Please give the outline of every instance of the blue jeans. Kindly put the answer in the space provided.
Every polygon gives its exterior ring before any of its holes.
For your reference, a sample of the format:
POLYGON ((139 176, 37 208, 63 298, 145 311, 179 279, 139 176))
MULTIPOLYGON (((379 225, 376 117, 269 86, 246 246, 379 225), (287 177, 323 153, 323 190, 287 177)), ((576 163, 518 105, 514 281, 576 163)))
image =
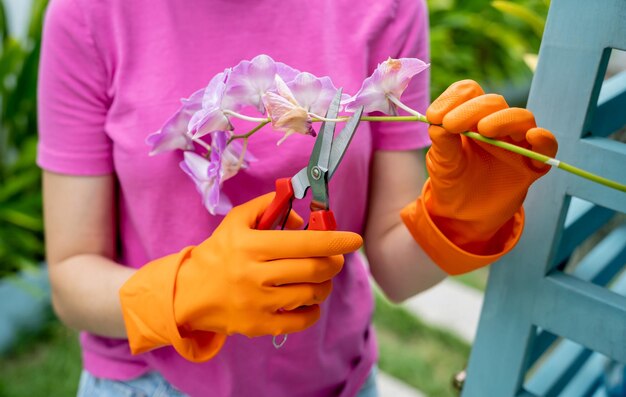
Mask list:
POLYGON ((185 397, 185 395, 178 391, 159 374, 156 372, 150 372, 142 376, 126 381, 118 381, 102 378, 98 378, 83 370, 80 380, 78 390, 77 397, 185 397))
MULTIPOLYGON (((186 397, 171 385, 159 374, 155 372, 150 372, 140 377, 126 381, 116 381, 107 379, 97 378, 93 376, 86 371, 83 371, 80 380, 77 397, 186 397)), ((376 374, 377 370, 375 366, 362 387, 357 397, 378 397, 376 382, 376 374)))

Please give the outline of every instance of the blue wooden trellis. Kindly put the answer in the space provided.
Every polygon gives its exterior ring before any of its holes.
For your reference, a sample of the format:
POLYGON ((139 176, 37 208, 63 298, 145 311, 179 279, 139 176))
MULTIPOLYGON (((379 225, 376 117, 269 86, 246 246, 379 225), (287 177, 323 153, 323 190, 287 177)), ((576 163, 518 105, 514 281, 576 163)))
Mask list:
MULTIPOLYGON (((573 272, 563 270, 563 265, 579 244, 617 214, 626 212, 626 194, 591 182, 554 168, 548 175, 533 186, 525 203, 527 219, 524 235, 514 251, 492 267, 478 331, 469 363, 462 397, 555 396, 604 396, 600 377, 607 357, 626 364, 626 256, 626 222, 622 221, 583 258, 573 272)), ((612 49, 626 50, 626 0, 552 0, 528 105, 535 114, 539 125, 552 130, 560 143, 558 158, 592 172, 626 184, 626 145, 609 136, 626 125, 626 71, 604 81, 607 64, 612 49)))

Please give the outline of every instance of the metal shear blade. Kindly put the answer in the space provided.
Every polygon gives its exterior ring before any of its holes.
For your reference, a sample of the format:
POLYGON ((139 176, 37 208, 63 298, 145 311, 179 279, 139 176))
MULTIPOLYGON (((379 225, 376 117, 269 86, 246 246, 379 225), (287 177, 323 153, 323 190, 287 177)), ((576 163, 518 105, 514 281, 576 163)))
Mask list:
MULTIPOLYGON (((335 139, 334 134, 336 121, 324 121, 315 142, 308 166, 300 170, 292 179, 292 183, 295 198, 301 199, 305 196, 307 188, 311 187, 312 193, 312 202, 320 209, 328 209, 328 192, 327 185, 341 162, 359 124, 364 107, 359 107, 335 139)), ((325 117, 329 119, 336 119, 338 114, 343 90, 339 89, 330 105, 325 117)))

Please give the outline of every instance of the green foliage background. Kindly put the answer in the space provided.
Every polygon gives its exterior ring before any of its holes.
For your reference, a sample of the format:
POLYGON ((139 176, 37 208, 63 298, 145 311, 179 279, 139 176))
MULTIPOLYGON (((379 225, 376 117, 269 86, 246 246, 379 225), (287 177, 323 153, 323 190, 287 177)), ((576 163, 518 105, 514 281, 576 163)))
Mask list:
MULTIPOLYGON (((36 91, 42 18, 48 0, 34 0, 27 40, 18 40, 8 32, 4 3, 0 0, 0 278, 24 268, 35 266, 43 260, 43 232, 41 208, 40 171, 35 164, 37 134, 36 91)), ((431 97, 436 98, 450 83, 469 77, 489 86, 516 85, 527 86, 532 73, 522 59, 525 53, 538 51, 543 20, 547 10, 547 0, 527 0, 491 2, 487 0, 428 0, 431 29, 432 79, 431 97)))
POLYGON ((40 185, 40 172, 35 165, 37 120, 36 115, 36 91, 41 31, 41 21, 47 0, 34 0, 29 29, 25 40, 18 40, 9 33, 4 3, 0 3, 0 246, 0 277, 30 266, 36 266, 43 258, 43 245, 40 185))
POLYGON ((435 98, 452 83, 462 79, 471 78, 487 86, 498 87, 528 85, 533 74, 524 61, 524 54, 538 52, 549 1, 545 0, 490 1, 482 0, 428 0, 430 21, 432 78, 431 97, 435 98))

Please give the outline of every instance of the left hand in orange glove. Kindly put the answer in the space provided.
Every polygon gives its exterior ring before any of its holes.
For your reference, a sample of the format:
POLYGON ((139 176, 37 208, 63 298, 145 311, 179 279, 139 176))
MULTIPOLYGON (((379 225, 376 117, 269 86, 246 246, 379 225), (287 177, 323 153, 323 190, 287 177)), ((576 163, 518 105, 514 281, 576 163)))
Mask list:
POLYGON ((550 132, 536 126, 533 114, 525 109, 509 107, 502 96, 485 93, 475 81, 465 80, 451 85, 427 110, 427 118, 432 124, 429 129, 432 145, 426 158, 429 177, 418 200, 403 209, 401 216, 414 238, 434 261, 448 274, 461 274, 492 263, 513 248, 520 237, 524 221, 522 205, 530 185, 549 170, 549 166, 489 144, 476 141, 459 133, 473 130, 484 136, 505 141, 553 157, 557 150, 557 142, 550 132))

